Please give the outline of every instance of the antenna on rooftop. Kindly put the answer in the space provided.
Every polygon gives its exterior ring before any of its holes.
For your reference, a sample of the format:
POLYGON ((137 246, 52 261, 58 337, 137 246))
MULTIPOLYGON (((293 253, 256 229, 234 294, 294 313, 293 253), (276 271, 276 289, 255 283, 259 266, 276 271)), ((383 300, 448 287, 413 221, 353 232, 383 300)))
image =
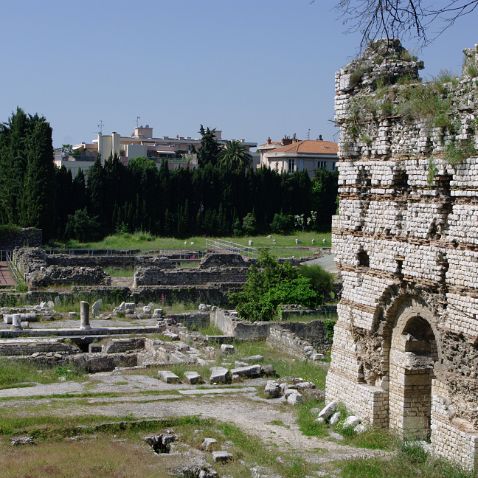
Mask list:
POLYGON ((101 120, 100 119, 97 125, 98 131, 98 133, 102 135, 103 125, 103 121, 101 120))
POLYGON ((310 140, 310 136, 311 130, 312 129, 308 128, 307 135, 307 139, 310 140))
POLYGON ((136 126, 138 129, 139 125, 139 121, 141 117, 139 116, 137 116, 136 119, 136 126))

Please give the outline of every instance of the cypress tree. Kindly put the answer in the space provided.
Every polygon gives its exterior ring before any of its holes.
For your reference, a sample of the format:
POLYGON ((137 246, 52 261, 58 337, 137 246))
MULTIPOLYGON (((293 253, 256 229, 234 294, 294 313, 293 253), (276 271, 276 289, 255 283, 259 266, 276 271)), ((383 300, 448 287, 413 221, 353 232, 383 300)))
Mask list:
POLYGON ((55 173, 53 159, 52 130, 46 119, 35 116, 33 120, 33 125, 27 137, 26 151, 27 161, 23 191, 21 199, 21 225, 38 227, 43 230, 44 238, 51 238, 54 232, 55 222, 55 173))

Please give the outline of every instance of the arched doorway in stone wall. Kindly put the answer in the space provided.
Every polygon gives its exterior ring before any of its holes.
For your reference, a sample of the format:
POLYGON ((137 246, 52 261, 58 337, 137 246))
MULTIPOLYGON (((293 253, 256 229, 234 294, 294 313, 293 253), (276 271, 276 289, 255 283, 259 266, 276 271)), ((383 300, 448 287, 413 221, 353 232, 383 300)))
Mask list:
POLYGON ((429 440, 431 431, 432 381, 434 377, 434 366, 438 359, 438 354, 436 334, 432 325, 433 319, 429 310, 421 307, 411 307, 403 310, 397 320, 391 336, 389 356, 389 427, 404 438, 410 439, 429 440))

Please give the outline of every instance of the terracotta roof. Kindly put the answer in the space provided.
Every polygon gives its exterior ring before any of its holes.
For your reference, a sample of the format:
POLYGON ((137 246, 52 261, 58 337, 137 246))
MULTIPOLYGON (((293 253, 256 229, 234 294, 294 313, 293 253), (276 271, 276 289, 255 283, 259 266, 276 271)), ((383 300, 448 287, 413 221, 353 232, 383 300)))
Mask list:
POLYGON ((308 154, 337 154, 338 150, 338 144, 333 142, 320 140, 304 140, 291 143, 291 144, 274 149, 272 153, 294 153, 299 154, 303 153, 308 154))

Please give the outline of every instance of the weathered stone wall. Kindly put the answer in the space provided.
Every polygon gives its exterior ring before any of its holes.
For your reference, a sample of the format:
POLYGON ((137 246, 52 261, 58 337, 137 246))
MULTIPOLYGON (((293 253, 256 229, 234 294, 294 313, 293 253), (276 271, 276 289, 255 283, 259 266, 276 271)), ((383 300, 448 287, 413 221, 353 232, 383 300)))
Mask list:
POLYGON ((247 269, 236 267, 214 267, 206 269, 181 269, 167 270, 157 267, 139 267, 135 273, 133 283, 133 287, 153 285, 201 285, 217 283, 244 283, 246 279, 247 269))
POLYGON ((55 285, 109 285, 112 279, 99 267, 71 267, 49 266, 33 272, 26 275, 26 280, 29 287, 45 287, 55 285))
POLYGON ((33 354, 44 353, 55 353, 72 354, 79 353, 80 349, 76 345, 72 344, 63 343, 55 339, 49 340, 22 339, 21 341, 9 340, 4 340, 0 341, 0 356, 29 356, 33 354))
POLYGON ((101 256, 97 255, 81 255, 59 254, 50 254, 47 258, 48 265, 67 266, 90 267, 113 267, 124 268, 133 267, 136 265, 138 258, 132 255, 105 255, 101 256))
POLYGON ((200 268, 205 269, 213 267, 240 267, 242 268, 247 267, 247 263, 240 254, 228 253, 209 253, 204 256, 200 263, 200 268))
POLYGON ((282 350, 287 351, 290 355, 306 356, 306 352, 315 352, 324 353, 330 350, 330 344, 327 337, 323 322, 319 321, 320 320, 307 323, 301 323, 293 322, 289 323, 281 322, 280 325, 272 325, 269 330, 267 341, 282 350))
POLYGON ((20 293, 0 292, 0 306, 13 306, 26 303, 34 305, 44 301, 54 300, 58 297, 63 302, 74 302, 80 300, 85 300, 91 303, 100 298, 109 303, 134 302, 138 303, 159 302, 166 304, 171 304, 177 302, 196 304, 204 303, 212 305, 223 306, 228 305, 228 293, 233 290, 237 290, 238 286, 233 284, 220 284, 218 285, 190 286, 145 286, 134 289, 126 287, 104 286, 72 286, 71 291, 41 290, 33 290, 26 293, 20 293))
POLYGON ((308 345, 312 345, 316 351, 323 352, 329 350, 330 346, 323 322, 319 320, 308 322, 290 322, 286 321, 250 322, 240 319, 235 311, 226 310, 219 308, 212 311, 210 316, 211 324, 220 329, 225 335, 232 336, 237 340, 269 340, 273 336, 271 340, 288 347, 290 351, 294 351, 302 354, 304 346, 308 345), (274 332, 271 331, 276 328, 274 332))
POLYGON ((37 247, 32 248, 28 247, 16 249, 13 253, 12 261, 15 265, 21 274, 25 275, 40 269, 48 266, 48 257, 44 250, 37 247))
POLYGON ((68 266, 99 267, 113 267, 124 268, 144 266, 154 266, 163 269, 171 269, 175 267, 180 260, 175 258, 152 255, 142 255, 110 254, 100 255, 98 253, 90 255, 84 254, 79 255, 75 254, 48 254, 47 259, 48 265, 68 266))
POLYGON ((0 250, 12 251, 17 248, 26 247, 40 247, 42 243, 42 230, 35 228, 24 228, 14 231, 2 231, 0 234, 0 250))
POLYGON ((339 214, 333 219, 333 245, 343 282, 326 389, 327 400, 340 399, 351 410, 377 426, 392 428, 403 436, 431 439, 434 451, 468 468, 476 467, 478 435, 478 167, 478 78, 470 76, 470 61, 477 66, 478 46, 466 52, 464 75, 458 79, 446 78, 424 85, 417 76, 422 64, 396 41, 372 43, 362 56, 338 72, 336 78, 336 119, 341 131, 339 147, 339 214))
POLYGON ((50 257, 41 248, 28 248, 17 249, 13 252, 12 261, 20 272, 24 277, 29 287, 46 287, 52 285, 107 285, 111 283, 111 278, 105 273, 101 267, 88 267, 69 265, 50 265, 50 257))

